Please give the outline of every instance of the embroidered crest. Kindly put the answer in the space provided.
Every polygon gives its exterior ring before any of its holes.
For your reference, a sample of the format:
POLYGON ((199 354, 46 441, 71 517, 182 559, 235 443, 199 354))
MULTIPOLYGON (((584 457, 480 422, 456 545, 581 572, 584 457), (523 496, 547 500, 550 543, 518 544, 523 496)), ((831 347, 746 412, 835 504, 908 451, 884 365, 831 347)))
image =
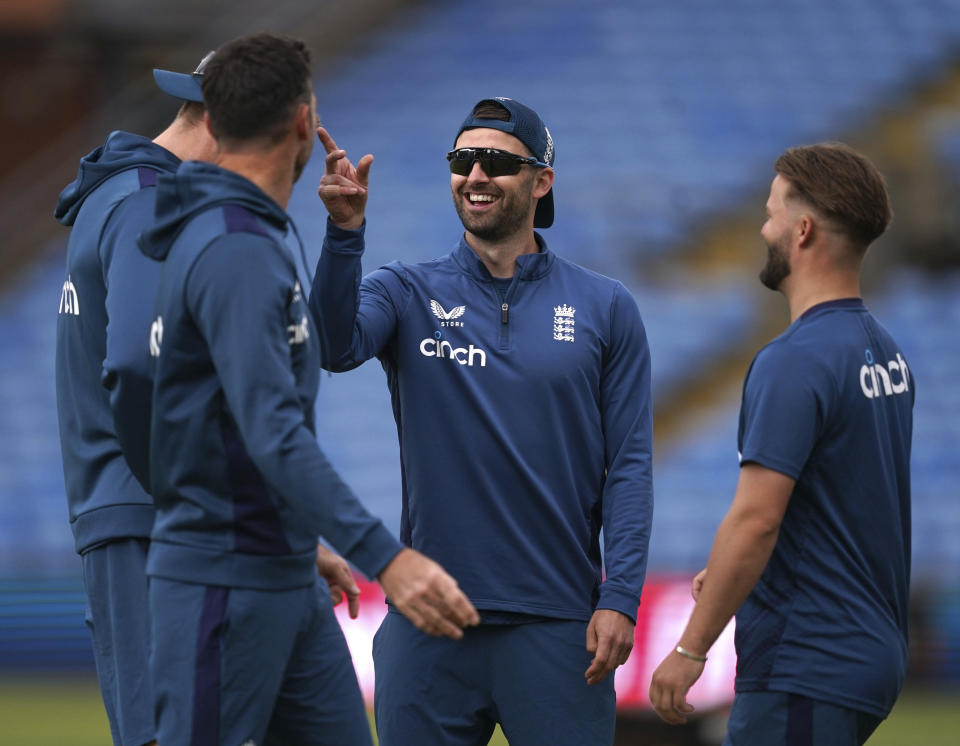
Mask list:
POLYGON ((574 316, 576 311, 574 307, 563 304, 564 305, 554 307, 553 339, 557 341, 563 341, 574 342, 575 322, 574 316))

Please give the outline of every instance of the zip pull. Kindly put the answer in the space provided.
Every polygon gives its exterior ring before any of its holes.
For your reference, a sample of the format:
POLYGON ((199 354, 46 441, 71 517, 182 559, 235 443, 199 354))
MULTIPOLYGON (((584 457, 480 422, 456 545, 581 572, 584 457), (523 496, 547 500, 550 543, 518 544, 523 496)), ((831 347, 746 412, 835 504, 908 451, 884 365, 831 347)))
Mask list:
POLYGON ((501 306, 501 323, 505 325, 509 323, 509 305, 505 301, 501 306))

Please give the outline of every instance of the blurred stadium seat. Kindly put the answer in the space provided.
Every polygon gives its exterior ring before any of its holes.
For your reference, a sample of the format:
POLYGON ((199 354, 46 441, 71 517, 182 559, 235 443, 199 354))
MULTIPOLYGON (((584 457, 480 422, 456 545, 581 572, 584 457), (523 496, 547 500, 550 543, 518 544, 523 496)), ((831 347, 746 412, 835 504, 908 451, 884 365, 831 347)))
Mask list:
MULTIPOLYGON (((714 217, 750 208, 759 215, 773 160, 784 147, 853 132, 955 64, 960 54, 960 0, 916 0, 907 4, 869 0, 746 0, 639 3, 621 0, 591 5, 574 0, 489 1, 482 11, 463 3, 428 2, 408 5, 402 17, 360 39, 351 52, 321 64, 316 74, 320 114, 337 141, 354 158, 374 152, 365 269, 399 258, 414 262, 444 254, 460 236, 443 155, 467 110, 482 95, 512 95, 540 111, 557 142, 557 225, 543 234, 556 253, 623 280, 637 298, 651 342, 657 402, 666 401, 693 380, 708 377, 711 363, 750 337, 758 312, 749 291, 756 279, 737 270, 692 277, 672 254, 714 217)), ((52 261, 37 264, 0 299, 0 563, 8 579, 0 584, 0 667, 87 660, 75 556, 67 523, 56 423, 52 372, 55 311, 63 279, 61 247, 52 261), (30 629, 50 631, 32 639, 29 655, 15 654, 30 629)), ((960 563, 960 392, 956 371, 960 369, 960 274, 890 273, 885 292, 867 300, 903 345, 917 380, 918 399, 914 467, 915 573, 942 583, 960 563)), ((724 391, 687 431, 657 449, 655 518, 650 561, 651 573, 693 572, 701 566, 736 483, 736 397, 724 391)), ((399 523, 399 455, 383 374, 373 361, 349 374, 323 377, 318 402, 319 441, 359 495, 396 531, 399 523)), ((315 260, 326 216, 314 194, 323 159, 313 158, 289 205, 315 260)), ((960 168, 960 140, 943 139, 943 153, 960 168)), ((953 672, 960 653, 953 642, 953 672)), ((960 623, 949 634, 960 640, 960 623)))

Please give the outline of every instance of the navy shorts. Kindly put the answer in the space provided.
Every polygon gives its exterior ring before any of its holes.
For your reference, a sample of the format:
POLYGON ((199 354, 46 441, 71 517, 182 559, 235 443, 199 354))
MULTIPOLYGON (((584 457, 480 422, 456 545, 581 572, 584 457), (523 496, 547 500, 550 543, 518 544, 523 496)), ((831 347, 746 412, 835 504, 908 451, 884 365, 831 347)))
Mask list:
POLYGON ((497 722, 512 746, 607 746, 614 741, 616 701, 612 675, 599 684, 588 686, 584 676, 593 656, 586 651, 586 622, 561 620, 519 624, 485 624, 467 629, 461 641, 432 637, 416 629, 406 618, 391 609, 374 638, 376 724, 381 746, 422 746, 433 743, 448 746, 486 746, 497 722))
POLYGON ((149 672, 150 634, 147 581, 145 570, 148 541, 144 539, 126 539, 106 543, 84 553, 81 558, 82 575, 87 598, 86 621, 91 633, 97 674, 114 744, 125 746, 141 746, 155 739, 154 701, 149 672))
POLYGON ((861 746, 882 721, 882 718, 797 694, 781 692, 742 692, 736 694, 728 725, 728 733, 723 746, 861 746))
POLYGON ((157 705, 158 743, 173 746, 223 746, 299 744, 369 746, 372 742, 369 723, 350 655, 328 595, 318 584, 293 590, 270 591, 197 585, 153 577, 149 588, 153 617, 154 649, 151 659, 157 705))

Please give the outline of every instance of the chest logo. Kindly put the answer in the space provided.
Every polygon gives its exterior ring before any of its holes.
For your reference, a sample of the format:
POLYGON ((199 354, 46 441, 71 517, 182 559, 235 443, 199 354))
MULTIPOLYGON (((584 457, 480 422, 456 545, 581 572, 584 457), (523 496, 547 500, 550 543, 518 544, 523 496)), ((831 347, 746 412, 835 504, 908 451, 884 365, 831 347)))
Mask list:
POLYGON ((459 326, 463 326, 463 323, 455 320, 461 318, 464 314, 467 306, 463 305, 453 307, 450 311, 446 311, 440 303, 435 300, 430 299, 430 307, 432 312, 440 322, 440 327, 459 326))
POLYGON ((574 307, 564 304, 554 307, 553 336, 554 340, 558 341, 575 342, 575 314, 576 310, 574 307))

